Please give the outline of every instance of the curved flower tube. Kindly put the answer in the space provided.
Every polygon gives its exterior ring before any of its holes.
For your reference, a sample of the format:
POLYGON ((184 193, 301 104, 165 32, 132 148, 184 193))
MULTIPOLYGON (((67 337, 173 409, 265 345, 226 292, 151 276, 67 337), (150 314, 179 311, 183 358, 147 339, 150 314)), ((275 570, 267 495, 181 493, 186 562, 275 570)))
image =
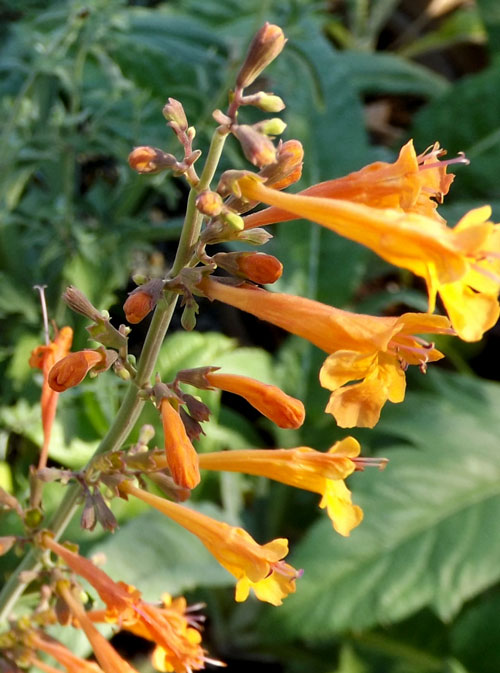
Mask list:
POLYGON ((340 427, 373 427, 378 421, 382 407, 387 400, 397 403, 404 399, 405 387, 405 370, 409 364, 418 364, 424 371, 428 362, 439 360, 444 356, 430 344, 419 338, 413 333, 452 334, 447 317, 426 314, 407 313, 399 317, 378 317, 351 313, 308 299, 285 294, 269 292, 246 284, 236 287, 206 277, 197 286, 208 298, 219 300, 270 322, 309 341, 331 355, 326 360, 320 372, 321 386, 333 391, 326 411, 333 414, 340 427), (350 381, 362 381, 349 386, 344 385, 350 381))
POLYGON ((336 443, 325 453, 314 450, 308 447, 299 447, 291 449, 257 450, 239 450, 208 453, 200 455, 200 465, 202 469, 238 472, 266 477, 294 487, 318 493, 322 496, 320 507, 326 508, 335 530, 343 536, 349 536, 351 530, 361 522, 363 515, 361 508, 351 503, 351 495, 343 481, 347 477, 359 466, 360 470, 367 464, 385 466, 385 459, 365 461, 357 458, 360 451, 360 445, 354 438, 348 437, 336 443))
POLYGON ((242 528, 231 526, 227 523, 219 522, 205 515, 142 490, 125 481, 120 484, 119 488, 122 493, 133 495, 161 512, 198 537, 205 546, 221 565, 237 579, 235 601, 240 602, 246 600, 252 588, 257 598, 275 605, 281 605, 283 599, 290 593, 295 593, 295 581, 301 574, 282 560, 288 552, 288 544, 286 539, 279 538, 261 546, 242 528))
POLYGON ((299 217, 305 217, 371 249, 388 262, 411 271, 426 280, 429 298, 429 312, 434 312, 437 292, 440 293, 455 330, 462 339, 469 341, 479 340, 485 331, 494 325, 500 314, 497 296, 500 290, 500 226, 488 221, 492 211, 488 206, 469 211, 452 230, 443 223, 416 213, 402 213, 395 209, 380 209, 344 200, 282 193, 266 187, 253 176, 245 176, 238 181, 242 194, 247 198, 283 208, 299 217))

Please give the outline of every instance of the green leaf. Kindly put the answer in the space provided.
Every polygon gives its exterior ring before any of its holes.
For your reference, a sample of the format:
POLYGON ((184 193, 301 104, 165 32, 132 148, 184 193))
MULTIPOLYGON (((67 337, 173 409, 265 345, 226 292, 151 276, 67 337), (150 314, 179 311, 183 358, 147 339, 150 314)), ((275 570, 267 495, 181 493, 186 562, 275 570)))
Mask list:
POLYGON ((488 45, 491 52, 497 54, 500 50, 500 6, 497 0, 477 0, 477 6, 480 14, 484 22, 489 38, 488 45))
POLYGON ((330 522, 324 518, 315 525, 298 547, 292 561, 294 565, 305 569, 304 577, 298 582, 297 591, 264 627, 285 637, 298 636, 315 641, 347 628, 356 630, 401 619, 428 605, 443 619, 449 620, 458 612, 463 603, 499 579, 500 537, 496 534, 500 508, 500 454, 498 450, 500 387, 460 376, 438 375, 434 372, 428 383, 430 390, 424 393, 409 393, 404 403, 385 409, 377 433, 383 452, 390 460, 386 472, 367 471, 350 479, 355 501, 364 507, 365 520, 347 539, 333 533, 330 522))

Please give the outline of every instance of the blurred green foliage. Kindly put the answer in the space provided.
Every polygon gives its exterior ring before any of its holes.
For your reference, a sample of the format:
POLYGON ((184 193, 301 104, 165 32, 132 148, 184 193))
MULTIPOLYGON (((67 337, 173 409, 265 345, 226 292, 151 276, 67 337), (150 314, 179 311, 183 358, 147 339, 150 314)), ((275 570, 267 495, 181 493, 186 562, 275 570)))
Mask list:
MULTIPOLYGON (((341 11, 326 13, 322 3, 305 0, 193 0, 134 3, 117 0, 31 1, 1 3, 0 90, 1 147, 0 162, 0 393, 0 484, 23 497, 27 491, 27 469, 41 441, 39 378, 27 365, 30 350, 41 341, 41 317, 34 283, 46 284, 50 315, 59 326, 73 321, 59 298, 64 285, 74 284, 102 309, 111 309, 117 323, 123 320, 120 307, 131 272, 161 264, 153 253, 160 250, 167 265, 179 232, 186 190, 181 183, 162 176, 137 177, 125 160, 133 145, 148 144, 177 152, 160 111, 168 96, 181 100, 197 133, 197 146, 206 150, 214 108, 225 106, 225 97, 251 35, 266 20, 281 24, 290 40, 283 54, 264 75, 260 88, 273 91, 286 101, 287 138, 299 137, 307 153, 302 185, 344 174, 376 159, 389 159, 407 137, 414 136, 419 152, 438 139, 453 154, 465 150, 473 164, 459 170, 446 213, 453 222, 467 209, 488 200, 499 214, 500 194, 496 173, 500 160, 499 15, 496 0, 464 5, 420 34, 382 51, 380 42, 398 3, 393 0, 348 0, 341 11), (417 111, 391 144, 373 144, 364 118, 372 99, 418 101, 417 111), (483 44, 491 59, 487 68, 454 81, 421 57, 464 43, 483 44)), ((316 513, 316 496, 240 475, 207 476, 195 496, 196 505, 232 523, 243 523, 260 541, 287 534, 295 550, 291 562, 306 569, 296 593, 279 609, 251 602, 234 606, 230 578, 184 531, 129 503, 116 503, 121 528, 113 538, 81 532, 76 521, 66 533, 87 551, 105 551, 111 575, 138 586, 149 599, 163 591, 186 592, 207 602, 212 653, 229 660, 268 662, 288 673, 495 673, 498 669, 498 628, 492 632, 500 601, 497 522, 500 510, 500 468, 497 442, 500 389, 471 375, 482 348, 443 343, 443 348, 460 374, 434 370, 426 380, 412 376, 405 404, 387 407, 376 430, 355 432, 367 453, 386 455, 392 460, 385 473, 364 473, 351 479, 355 499, 366 509, 365 521, 347 540, 335 535, 325 517, 316 513)), ((270 353, 254 346, 239 348, 236 340, 213 332, 188 334, 176 331, 164 343, 157 369, 167 380, 177 369, 202 364, 221 365, 280 385, 305 401, 308 416, 301 431, 280 431, 224 403, 214 391, 205 394, 214 416, 198 449, 309 445, 324 450, 344 435, 323 412, 327 396, 317 383, 320 353, 291 337, 270 353)), ((268 247, 286 266, 280 289, 370 313, 398 307, 426 308, 419 286, 363 249, 303 221, 278 226, 268 247)), ((62 395, 50 454, 53 461, 74 468, 85 463, 116 413, 124 387, 108 374, 62 395)), ((235 143, 230 143, 222 167, 247 167, 235 143)), ((48 511, 57 505, 58 489, 49 487, 45 504, 48 511)), ((260 326, 252 326, 247 342, 261 344, 260 326)), ((160 426, 151 407, 140 420, 160 426)), ((0 514, 4 530, 16 529, 16 521, 0 514)), ((81 321, 76 319, 78 348, 85 344, 81 321)), ((4 573, 17 562, 8 556, 1 560, 4 573)), ((210 330, 218 329, 213 317, 203 324, 210 330)))

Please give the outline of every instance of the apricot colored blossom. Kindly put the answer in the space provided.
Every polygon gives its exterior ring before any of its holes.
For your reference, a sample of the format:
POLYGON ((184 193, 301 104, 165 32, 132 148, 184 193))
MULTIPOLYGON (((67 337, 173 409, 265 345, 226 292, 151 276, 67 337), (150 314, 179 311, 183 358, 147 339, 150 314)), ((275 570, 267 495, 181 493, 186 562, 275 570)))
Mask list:
POLYGON ((436 297, 439 292, 457 334, 466 341, 476 341, 495 324, 500 314, 498 295, 500 288, 500 226, 489 221, 491 210, 489 206, 469 211, 453 229, 438 220, 413 212, 404 213, 394 208, 376 208, 351 201, 311 196, 285 194, 266 187, 254 177, 246 176, 237 181, 242 193, 246 198, 277 206, 299 217, 303 217, 322 225, 345 237, 368 247, 388 262, 411 271, 426 281, 429 300, 429 313, 435 310, 436 297))
POLYGON ((288 395, 276 386, 263 383, 249 377, 232 374, 228 374, 217 371, 211 371, 204 375, 209 385, 224 391, 236 394, 244 398, 257 410, 281 428, 288 429, 296 429, 303 424, 305 416, 304 404, 299 400, 288 395))
MULTIPOLYGON (((326 508, 335 530, 344 536, 348 536, 353 528, 361 522, 363 515, 361 508, 351 503, 351 495, 343 481, 347 477, 357 468, 357 457, 360 451, 360 445, 354 438, 348 437, 336 443, 325 453, 306 447, 299 447, 291 449, 257 450, 239 450, 208 453, 200 456, 200 467, 204 469, 237 472, 265 477, 288 485, 317 493, 322 496, 320 507, 326 508)), ((380 460, 377 464, 383 467, 384 461, 380 460)))
MULTIPOLYGON (((315 184, 298 193, 303 196, 312 196, 348 200, 378 208, 392 208, 407 212, 419 213, 443 221, 436 209, 448 192, 455 175, 446 173, 448 165, 455 163, 468 163, 467 159, 461 157, 441 162, 440 157, 447 153, 436 143, 420 155, 416 154, 412 139, 403 146, 397 159, 394 163, 378 161, 370 164, 357 171, 341 177, 315 184)), ((295 219, 297 216, 275 205, 245 217, 245 229, 264 226, 273 223, 295 219)), ((278 188, 266 181, 266 186, 278 188)))
POLYGON ((295 581, 301 575, 294 568, 282 560, 288 552, 288 543, 286 539, 278 538, 264 545, 258 544, 245 530, 213 519, 196 511, 166 500, 134 486, 129 481, 121 483, 119 488, 123 493, 135 496, 161 512, 198 537, 205 546, 221 565, 237 579, 235 598, 238 603, 247 599, 251 588, 258 599, 276 605, 281 605, 283 599, 289 594, 295 592, 295 581))
POLYGON ((63 358, 69 353, 72 343, 73 335, 73 331, 71 327, 66 326, 59 330, 53 341, 46 345, 40 345, 32 351, 29 362, 30 366, 42 370, 43 378, 41 402, 42 425, 44 438, 39 463, 39 469, 45 467, 47 459, 52 429, 55 417, 59 393, 51 388, 48 381, 50 371, 54 364, 63 358))
POLYGON ((399 317, 379 317, 352 313, 308 299, 280 293, 273 293, 248 285, 234 287, 206 277, 197 286, 208 298, 219 300, 278 326, 309 341, 330 354, 320 371, 320 384, 333 392, 326 410, 333 415, 340 427, 373 427, 378 421, 382 407, 387 400, 398 404, 405 398, 405 371, 408 365, 417 364, 424 370, 427 363, 441 359, 443 355, 434 346, 413 334, 452 334, 447 317, 425 314, 406 313, 399 317), (350 380, 361 382, 345 386, 350 380))
POLYGON ((163 598, 164 606, 160 607, 143 601, 140 592, 134 587, 123 582, 115 582, 103 571, 90 561, 60 544, 48 535, 44 535, 42 545, 56 554, 77 574, 89 582, 95 589, 106 606, 106 611, 90 611, 86 616, 91 621, 103 621, 117 625, 156 643, 155 657, 158 662, 163 662, 160 671, 175 671, 175 673, 190 673, 190 671, 202 669, 207 659, 201 644, 201 637, 199 632, 185 616, 186 604, 184 599, 171 599, 166 593, 163 598))
POLYGON ((109 642, 97 629, 89 618, 82 604, 76 599, 71 590, 67 581, 59 581, 56 589, 68 607, 74 619, 76 619, 80 627, 84 632, 92 648, 98 662, 104 673, 137 673, 136 669, 120 656, 109 642))
POLYGON ((89 349, 76 352, 67 355, 54 364, 49 373, 48 379, 48 383, 51 389, 59 393, 64 391, 81 383, 89 371, 97 365, 103 364, 105 356, 102 352, 89 349))
POLYGON ((187 434, 185 426, 179 413, 167 398, 163 398, 160 405, 160 410, 164 435, 164 441, 167 463, 173 479, 177 485, 187 489, 193 489, 200 483, 200 476, 198 462, 198 455, 187 434))

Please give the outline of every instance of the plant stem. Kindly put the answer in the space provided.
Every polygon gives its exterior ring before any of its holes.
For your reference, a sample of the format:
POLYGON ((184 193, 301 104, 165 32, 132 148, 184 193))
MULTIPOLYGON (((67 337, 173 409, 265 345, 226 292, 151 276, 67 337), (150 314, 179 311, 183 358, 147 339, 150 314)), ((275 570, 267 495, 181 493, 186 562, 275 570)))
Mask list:
MULTIPOLYGON (((175 293, 166 293, 158 303, 145 340, 139 361, 135 379, 131 382, 116 417, 105 436, 100 443, 93 457, 105 452, 119 449, 126 440, 137 420, 144 405, 144 401, 139 394, 140 389, 148 382, 154 370, 160 349, 169 326, 178 298, 175 293)), ((196 210, 195 201, 198 192, 209 188, 217 167, 227 135, 215 130, 202 174, 197 188, 190 190, 184 223, 171 274, 175 275, 190 261, 195 244, 199 237, 203 216, 196 210)), ((0 623, 7 620, 17 601, 24 591, 28 582, 22 579, 22 572, 39 570, 38 550, 32 547, 18 567, 9 578, 0 594, 0 623)), ((56 539, 60 537, 76 512, 81 491, 79 484, 73 484, 67 488, 65 496, 46 527, 53 532, 56 539)))

